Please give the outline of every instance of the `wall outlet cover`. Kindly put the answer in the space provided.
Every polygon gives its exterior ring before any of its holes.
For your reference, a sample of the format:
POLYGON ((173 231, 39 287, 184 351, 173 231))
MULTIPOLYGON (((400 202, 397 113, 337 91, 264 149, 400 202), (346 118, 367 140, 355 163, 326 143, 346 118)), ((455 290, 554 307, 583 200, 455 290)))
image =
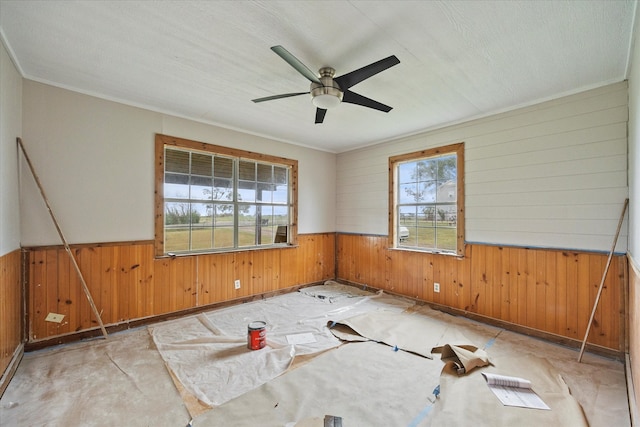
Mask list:
POLYGON ((65 316, 66 315, 54 313, 51 312, 46 316, 45 321, 57 323, 61 323, 65 316))

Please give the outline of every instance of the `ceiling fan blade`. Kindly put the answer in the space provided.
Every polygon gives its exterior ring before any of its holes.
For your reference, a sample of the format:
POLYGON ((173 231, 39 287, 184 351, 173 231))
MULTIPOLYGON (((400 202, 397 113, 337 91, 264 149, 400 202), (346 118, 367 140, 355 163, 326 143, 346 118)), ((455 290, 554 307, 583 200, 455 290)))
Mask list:
POLYGON ((322 124, 327 111, 326 109, 318 108, 317 107, 316 113, 315 124, 322 124))
POLYGON ((318 76, 299 60, 282 46, 278 45, 270 48, 290 65, 306 78, 312 82, 322 84, 318 76))
POLYGON ((345 91, 351 87, 364 80, 391 67, 400 63, 399 59, 394 55, 388 57, 351 72, 335 78, 334 81, 337 82, 341 89, 345 91))
POLYGON ((393 108, 391 107, 371 99, 363 96, 348 90, 344 92, 342 102, 350 103, 371 108, 385 112, 388 112, 393 108))
POLYGON ((298 93, 291 93, 276 95, 260 98, 251 100, 255 103, 256 103, 273 100, 302 95, 311 93, 309 92, 300 92, 298 93))

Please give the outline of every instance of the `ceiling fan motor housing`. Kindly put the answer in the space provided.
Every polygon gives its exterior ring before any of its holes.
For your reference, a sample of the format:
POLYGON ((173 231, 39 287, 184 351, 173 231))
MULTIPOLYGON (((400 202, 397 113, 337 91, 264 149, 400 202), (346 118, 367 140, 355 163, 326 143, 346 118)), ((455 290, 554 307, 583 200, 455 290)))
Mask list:
POLYGON ((313 104, 319 108, 323 108, 325 109, 333 107, 339 104, 343 98, 343 92, 333 78, 335 74, 335 69, 328 67, 319 69, 321 84, 314 82, 311 83, 310 92, 313 104))

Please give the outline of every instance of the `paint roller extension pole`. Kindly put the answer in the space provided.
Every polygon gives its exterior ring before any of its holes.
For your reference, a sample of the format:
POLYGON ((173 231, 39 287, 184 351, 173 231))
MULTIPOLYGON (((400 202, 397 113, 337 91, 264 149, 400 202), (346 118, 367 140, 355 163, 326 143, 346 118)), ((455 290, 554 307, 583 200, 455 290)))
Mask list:
POLYGON ((629 198, 625 199, 622 211, 614 239, 603 274, 602 279, 597 294, 591 314, 587 327, 578 358, 578 362, 580 363, 584 352, 587 340, 590 330, 601 295, 606 277, 617 242, 628 204, 629 198))
POLYGON ((46 196, 43 188, 22 142, 21 138, 17 138, 18 145, 19 145, 40 192, 51 218, 69 256, 82 284, 83 290, 96 317, 103 334, 104 338, 107 338, 107 333, 99 313, 80 269, 67 241, 63 234, 46 196))

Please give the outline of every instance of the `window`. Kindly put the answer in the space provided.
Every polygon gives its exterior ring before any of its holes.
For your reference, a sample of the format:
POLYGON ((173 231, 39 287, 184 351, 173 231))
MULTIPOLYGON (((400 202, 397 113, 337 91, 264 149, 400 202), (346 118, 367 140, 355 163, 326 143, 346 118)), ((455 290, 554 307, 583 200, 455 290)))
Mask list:
POLYGON ((464 145, 460 143, 452 145, 393 157, 389 158, 390 184, 390 246, 398 248, 438 253, 464 255, 464 145))
POLYGON ((296 199, 297 161, 208 144, 162 135, 156 135, 156 255, 227 251, 292 244, 296 241, 296 199))

